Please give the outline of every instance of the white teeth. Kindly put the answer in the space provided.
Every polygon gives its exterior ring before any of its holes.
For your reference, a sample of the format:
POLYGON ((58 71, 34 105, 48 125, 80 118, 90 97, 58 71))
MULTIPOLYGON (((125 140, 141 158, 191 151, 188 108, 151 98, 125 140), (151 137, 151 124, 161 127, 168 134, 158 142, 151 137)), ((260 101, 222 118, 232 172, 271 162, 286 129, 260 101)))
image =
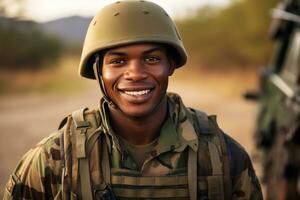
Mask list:
POLYGON ((150 90, 143 90, 139 91, 123 91, 127 94, 133 96, 139 96, 144 95, 150 92, 150 90))

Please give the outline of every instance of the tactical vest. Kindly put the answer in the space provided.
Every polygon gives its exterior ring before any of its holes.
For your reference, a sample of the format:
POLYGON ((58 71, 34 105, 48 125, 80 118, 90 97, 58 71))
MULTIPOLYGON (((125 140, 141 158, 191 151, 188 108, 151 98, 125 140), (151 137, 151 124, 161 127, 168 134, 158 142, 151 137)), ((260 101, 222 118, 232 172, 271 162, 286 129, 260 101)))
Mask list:
POLYGON ((159 176, 146 176, 134 174, 129 171, 111 169, 110 164, 110 151, 108 147, 111 144, 102 127, 99 111, 87 111, 87 109, 83 109, 73 112, 71 116, 63 121, 61 126, 64 125, 62 133, 60 137, 62 164, 62 199, 117 199, 153 199, 189 199, 193 200, 200 199, 219 200, 231 198, 231 186, 230 169, 226 145, 223 134, 217 125, 215 116, 208 116, 203 112, 188 108, 188 117, 193 123, 187 120, 182 124, 188 130, 192 131, 196 130, 199 140, 203 140, 207 141, 212 170, 212 176, 199 176, 198 170, 199 154, 201 153, 200 144, 196 153, 188 145, 188 156, 187 171, 181 173, 159 176), (92 153, 95 163, 99 163, 101 171, 91 172, 91 163, 89 157, 92 153), (201 191, 207 191, 204 196, 201 191))

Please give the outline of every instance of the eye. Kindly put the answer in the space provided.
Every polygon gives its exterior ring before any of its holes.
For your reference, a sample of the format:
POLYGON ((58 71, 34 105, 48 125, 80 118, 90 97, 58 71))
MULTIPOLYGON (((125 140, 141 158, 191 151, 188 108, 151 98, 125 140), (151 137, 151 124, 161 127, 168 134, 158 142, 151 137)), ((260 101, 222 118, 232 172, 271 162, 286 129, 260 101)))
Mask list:
POLYGON ((149 57, 145 57, 147 58, 145 59, 148 64, 155 64, 159 62, 161 60, 160 57, 156 56, 147 56, 149 57))
POLYGON ((109 64, 112 65, 121 65, 125 63, 125 60, 120 58, 116 59, 113 59, 109 61, 109 64))

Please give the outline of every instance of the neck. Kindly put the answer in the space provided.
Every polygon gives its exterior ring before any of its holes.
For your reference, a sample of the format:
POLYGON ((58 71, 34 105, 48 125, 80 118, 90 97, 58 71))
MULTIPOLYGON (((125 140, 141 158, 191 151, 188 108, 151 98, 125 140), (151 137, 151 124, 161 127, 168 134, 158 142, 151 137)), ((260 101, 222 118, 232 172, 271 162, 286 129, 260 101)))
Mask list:
POLYGON ((165 97, 158 107, 152 113, 147 116, 137 117, 132 117, 128 116, 121 111, 109 106, 111 126, 117 135, 119 135, 126 139, 129 142, 136 145, 140 145, 147 144, 151 142, 159 136, 160 130, 163 123, 165 119, 167 112, 167 101, 165 97))

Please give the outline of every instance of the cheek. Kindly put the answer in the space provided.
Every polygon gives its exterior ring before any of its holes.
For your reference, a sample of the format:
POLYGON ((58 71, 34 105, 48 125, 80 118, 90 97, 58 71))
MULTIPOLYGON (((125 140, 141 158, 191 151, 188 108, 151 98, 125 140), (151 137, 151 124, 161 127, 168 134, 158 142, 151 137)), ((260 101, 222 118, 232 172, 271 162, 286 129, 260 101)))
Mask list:
POLYGON ((122 73, 121 74, 120 70, 113 69, 111 68, 103 67, 102 70, 102 78, 106 85, 110 84, 110 85, 114 83, 122 73))
POLYGON ((103 66, 102 71, 102 75, 103 79, 108 80, 113 78, 113 70, 112 70, 107 67, 103 66))
POLYGON ((159 66, 156 68, 154 69, 156 70, 152 69, 152 71, 150 73, 159 81, 163 81, 167 79, 169 79, 167 78, 171 75, 170 70, 167 66, 159 66))

